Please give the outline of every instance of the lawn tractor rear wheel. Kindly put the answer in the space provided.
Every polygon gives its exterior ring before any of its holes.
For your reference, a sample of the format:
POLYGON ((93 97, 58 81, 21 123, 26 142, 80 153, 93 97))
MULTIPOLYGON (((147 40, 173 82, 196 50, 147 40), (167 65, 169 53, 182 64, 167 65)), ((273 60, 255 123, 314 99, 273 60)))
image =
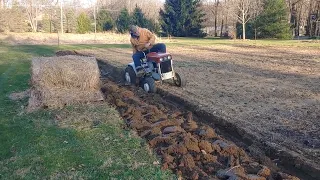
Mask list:
POLYGON ((173 80, 176 86, 181 87, 185 87, 186 85, 186 81, 183 77, 182 79, 181 76, 177 73, 175 73, 175 78, 174 76, 173 80))

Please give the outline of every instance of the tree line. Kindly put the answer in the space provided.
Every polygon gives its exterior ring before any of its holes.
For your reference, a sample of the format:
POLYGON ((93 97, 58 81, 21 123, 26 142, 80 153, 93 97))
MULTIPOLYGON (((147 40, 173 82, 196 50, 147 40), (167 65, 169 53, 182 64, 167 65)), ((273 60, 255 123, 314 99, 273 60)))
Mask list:
POLYGON ((304 34, 311 36, 320 36, 320 0, 165 0, 165 2, 158 0, 97 0, 97 3, 92 4, 85 8, 75 0, 0 0, 0 31, 24 32, 28 31, 39 32, 47 32, 51 33, 55 32, 76 33, 101 32, 110 31, 121 33, 127 33, 130 23, 146 28, 162 36, 192 37, 217 36, 229 38, 270 38, 287 39, 304 34))

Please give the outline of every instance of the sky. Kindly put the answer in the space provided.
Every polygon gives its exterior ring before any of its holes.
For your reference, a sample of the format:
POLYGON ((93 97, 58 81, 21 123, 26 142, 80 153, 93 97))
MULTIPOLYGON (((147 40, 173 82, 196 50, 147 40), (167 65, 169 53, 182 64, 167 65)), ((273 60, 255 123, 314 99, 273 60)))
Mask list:
MULTIPOLYGON (((79 4, 84 7, 89 7, 93 5, 97 0, 79 0, 80 3, 79 4)), ((165 0, 158 0, 161 2, 165 2, 165 0)), ((66 1, 71 1, 69 0, 63 0, 66 1)))

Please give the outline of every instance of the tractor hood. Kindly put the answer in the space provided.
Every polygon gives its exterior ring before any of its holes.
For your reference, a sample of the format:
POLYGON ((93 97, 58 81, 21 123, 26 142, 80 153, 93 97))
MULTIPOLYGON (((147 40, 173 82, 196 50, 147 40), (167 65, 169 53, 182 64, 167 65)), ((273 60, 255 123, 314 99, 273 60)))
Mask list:
POLYGON ((152 60, 156 62, 160 62, 160 59, 165 57, 172 56, 168 53, 160 53, 152 52, 148 54, 147 53, 147 58, 148 60, 152 60))

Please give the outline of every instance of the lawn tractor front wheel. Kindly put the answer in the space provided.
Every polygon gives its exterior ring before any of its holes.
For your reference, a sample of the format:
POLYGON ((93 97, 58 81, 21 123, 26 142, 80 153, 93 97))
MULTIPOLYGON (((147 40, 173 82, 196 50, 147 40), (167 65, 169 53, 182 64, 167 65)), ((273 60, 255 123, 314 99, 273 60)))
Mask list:
POLYGON ((185 87, 186 85, 186 80, 183 78, 177 73, 175 73, 175 75, 173 79, 174 82, 176 86, 181 87, 185 87))
POLYGON ((156 91, 156 87, 155 80, 153 78, 149 77, 145 77, 142 81, 141 86, 144 90, 145 91, 149 93, 155 93, 156 91))

